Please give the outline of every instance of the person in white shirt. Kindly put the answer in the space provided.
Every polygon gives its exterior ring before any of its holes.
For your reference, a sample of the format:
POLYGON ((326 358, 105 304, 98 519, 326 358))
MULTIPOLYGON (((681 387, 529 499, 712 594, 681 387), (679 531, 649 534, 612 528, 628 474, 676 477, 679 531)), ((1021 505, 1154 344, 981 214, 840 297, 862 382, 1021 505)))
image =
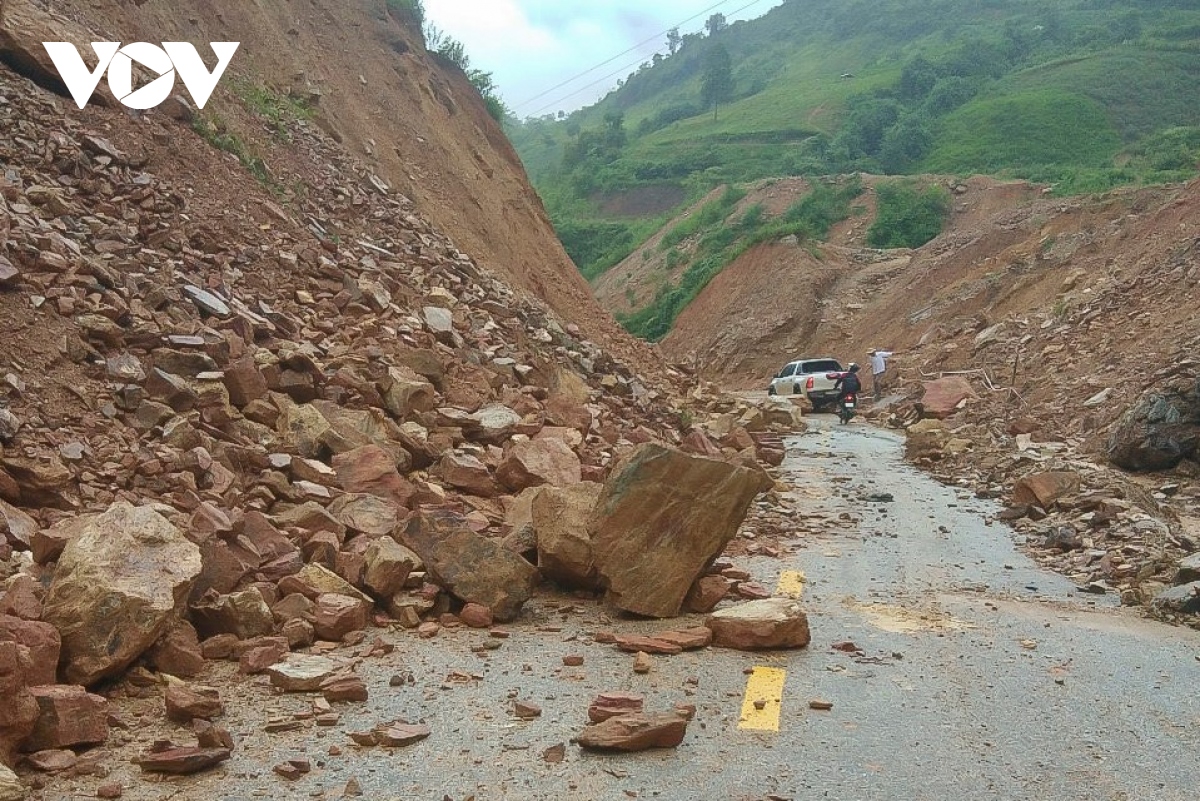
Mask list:
POLYGON ((872 388, 873 396, 876 401, 881 399, 888 383, 886 375, 887 367, 886 360, 894 355, 891 351, 881 350, 872 347, 867 353, 870 358, 872 371, 872 388))

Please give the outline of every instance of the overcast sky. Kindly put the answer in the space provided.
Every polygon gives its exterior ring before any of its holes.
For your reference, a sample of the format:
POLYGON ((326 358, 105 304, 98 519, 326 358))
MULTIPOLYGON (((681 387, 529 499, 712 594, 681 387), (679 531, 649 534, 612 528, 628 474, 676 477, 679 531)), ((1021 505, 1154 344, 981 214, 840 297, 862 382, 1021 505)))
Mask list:
POLYGON ((473 67, 492 73, 504 101, 520 117, 574 110, 597 100, 657 51, 667 53, 664 31, 678 25, 682 34, 703 30, 705 20, 713 13, 722 12, 729 21, 759 17, 782 0, 517 0, 424 0, 427 21, 464 43, 473 67), (637 49, 601 66, 610 59, 644 41, 637 49), (597 69, 559 88, 553 88, 593 68, 597 69))

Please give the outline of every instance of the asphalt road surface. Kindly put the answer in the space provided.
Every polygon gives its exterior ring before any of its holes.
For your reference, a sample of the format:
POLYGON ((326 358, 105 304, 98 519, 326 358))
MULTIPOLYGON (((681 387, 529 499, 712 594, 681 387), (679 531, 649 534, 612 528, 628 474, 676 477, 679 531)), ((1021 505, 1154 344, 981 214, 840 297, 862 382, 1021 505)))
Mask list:
POLYGON ((1011 531, 988 520, 997 509, 902 464, 900 438, 858 422, 842 428, 832 416, 820 416, 809 434, 791 439, 783 472, 804 501, 798 523, 805 531, 779 559, 738 560, 766 586, 799 595, 809 614, 814 642, 804 651, 754 654, 715 649, 655 659, 647 676, 632 673, 632 656, 590 640, 597 630, 650 631, 682 625, 613 619, 593 600, 563 596, 537 598, 496 650, 487 649, 488 632, 457 630, 423 642, 410 633, 395 634, 396 654, 360 665, 372 693, 368 703, 343 706, 341 726, 263 735, 266 718, 305 712, 312 700, 303 696, 274 696, 260 686, 227 701, 226 724, 242 743, 228 767, 203 777, 148 785, 129 778, 126 799, 340 798, 352 777, 367 799, 808 799, 883 800, 1047 799, 1113 801, 1191 799, 1200 785, 1200 633, 1144 621, 1109 597, 1081 594, 1068 579, 1041 571, 1014 548, 1011 531), (648 710, 669 710, 675 703, 695 703, 698 713, 679 749, 630 755, 589 755, 569 741, 581 730, 590 698, 609 689, 644 693, 648 710), (344 734, 397 718, 428 723, 434 734, 418 744, 400 750, 358 748, 344 734), (273 775, 271 766, 287 758, 309 759, 314 770, 293 783, 273 775), (535 721, 518 721, 511 712, 513 699, 534 702, 544 711, 535 721), (562 762, 546 761, 547 748, 565 745, 562 762), (408 672, 414 682, 391 688, 389 678, 408 672), (581 667, 564 667, 562 656, 583 655, 581 667), (830 710, 809 709, 814 698, 832 703, 830 710))

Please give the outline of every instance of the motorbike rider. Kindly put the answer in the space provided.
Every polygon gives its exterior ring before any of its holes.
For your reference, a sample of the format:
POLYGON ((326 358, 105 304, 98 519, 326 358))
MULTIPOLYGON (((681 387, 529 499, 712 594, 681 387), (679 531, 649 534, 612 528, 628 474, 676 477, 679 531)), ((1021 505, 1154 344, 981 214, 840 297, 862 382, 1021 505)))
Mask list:
POLYGON ((834 390, 840 390, 839 395, 839 402, 849 395, 856 395, 861 392, 862 386, 861 381, 857 374, 860 368, 857 363, 851 363, 848 367, 846 372, 836 379, 834 385, 834 390))

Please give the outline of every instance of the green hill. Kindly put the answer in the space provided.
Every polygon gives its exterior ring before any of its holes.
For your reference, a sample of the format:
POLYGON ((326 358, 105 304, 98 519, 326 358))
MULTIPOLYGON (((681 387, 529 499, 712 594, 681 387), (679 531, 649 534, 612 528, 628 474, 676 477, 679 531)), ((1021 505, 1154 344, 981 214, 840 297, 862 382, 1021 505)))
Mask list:
POLYGON ((789 0, 761 18, 682 37, 676 50, 646 63, 597 104, 564 117, 546 116, 514 125, 510 133, 569 253, 586 276, 595 277, 622 259, 662 225, 672 211, 717 186, 787 175, 981 173, 1045 181, 1064 194, 1103 190, 1120 184, 1177 181, 1195 174, 1200 156, 1200 6, 1193 0, 1145 0, 1134 5, 1113 0, 789 0))

